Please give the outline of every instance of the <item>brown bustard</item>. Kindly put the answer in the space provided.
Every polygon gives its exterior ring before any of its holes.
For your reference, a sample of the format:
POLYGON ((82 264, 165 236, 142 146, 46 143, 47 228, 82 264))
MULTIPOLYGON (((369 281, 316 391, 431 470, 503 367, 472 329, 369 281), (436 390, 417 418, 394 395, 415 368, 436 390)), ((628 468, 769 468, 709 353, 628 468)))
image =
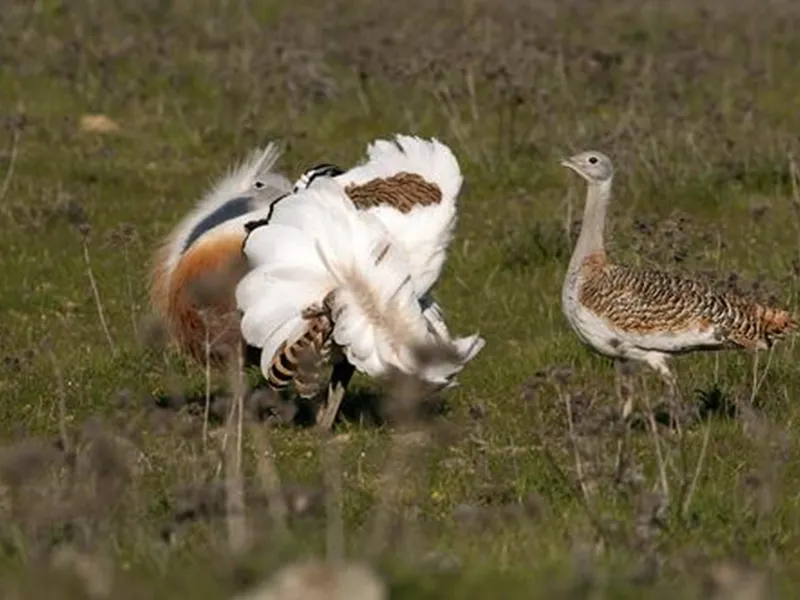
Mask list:
MULTIPOLYGON (((586 151, 564 160, 560 163, 580 175, 588 184, 582 227, 569 264, 562 291, 562 309, 571 327, 582 341, 600 354, 614 359, 619 364, 631 360, 645 363, 660 374, 674 395, 677 391, 677 381, 666 361, 670 356, 689 352, 732 348, 765 349, 796 327, 796 321, 786 310, 760 304, 735 293, 716 291, 701 281, 679 274, 648 268, 637 268, 612 262, 607 257, 604 246, 604 229, 614 173, 612 161, 599 151, 586 151)), ((625 415, 632 409, 626 402, 625 415)))

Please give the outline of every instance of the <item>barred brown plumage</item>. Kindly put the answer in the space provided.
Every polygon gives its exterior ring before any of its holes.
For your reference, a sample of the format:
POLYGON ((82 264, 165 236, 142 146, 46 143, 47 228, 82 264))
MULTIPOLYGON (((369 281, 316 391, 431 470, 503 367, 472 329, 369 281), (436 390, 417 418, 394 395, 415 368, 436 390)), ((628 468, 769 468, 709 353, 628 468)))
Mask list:
POLYGON ((309 321, 307 328, 301 336, 291 343, 284 342, 272 359, 267 372, 267 383, 278 392, 293 383, 298 395, 303 398, 312 398, 321 390, 322 372, 324 367, 330 363, 331 351, 331 335, 333 327, 330 311, 330 294, 323 302, 322 307, 309 307, 303 311, 303 317, 309 321))
MULTIPOLYGON (((766 349, 797 327, 797 322, 788 311, 755 302, 737 293, 717 291, 698 279, 662 270, 614 264, 608 260, 604 249, 603 232, 614 172, 610 158, 599 152, 587 151, 562 161, 562 165, 573 170, 586 180, 588 184, 582 228, 571 259, 562 290, 562 309, 571 327, 582 341, 599 353, 621 362, 632 360, 644 362, 657 371, 675 392, 676 381, 666 359, 671 355, 701 350, 716 350, 729 348, 766 349)), ((624 414, 631 409, 630 403, 625 403, 624 414)))
POLYGON ((416 174, 403 172, 389 177, 376 178, 362 184, 346 186, 345 191, 357 207, 362 210, 372 207, 387 206, 394 208, 402 213, 407 213, 417 206, 425 206, 439 203, 442 198, 441 189, 435 184, 427 181, 422 177, 416 174))
POLYGON ((724 346, 767 349, 796 324, 786 311, 763 306, 735 293, 717 291, 704 282, 678 274, 654 269, 637 269, 625 265, 607 264, 598 269, 595 265, 584 263, 583 280, 579 293, 579 301, 592 311, 603 316, 617 328, 640 333, 656 333, 662 331, 680 331, 695 327, 700 330, 713 330, 714 338, 724 346))

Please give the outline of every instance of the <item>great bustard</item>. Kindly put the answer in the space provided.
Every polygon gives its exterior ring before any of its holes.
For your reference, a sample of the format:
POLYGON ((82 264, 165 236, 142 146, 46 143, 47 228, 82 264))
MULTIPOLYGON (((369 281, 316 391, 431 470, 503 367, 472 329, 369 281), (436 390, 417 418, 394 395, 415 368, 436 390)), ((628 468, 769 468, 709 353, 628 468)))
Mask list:
MULTIPOLYGON (((391 140, 376 140, 367 147, 367 156, 362 163, 346 171, 337 165, 322 163, 306 171, 293 186, 293 194, 306 189, 320 181, 333 181, 342 188, 358 210, 376 218, 382 223, 408 261, 413 286, 430 329, 443 340, 451 339, 440 308, 433 298, 432 289, 440 275, 456 222, 456 201, 463 179, 457 160, 450 149, 436 139, 426 140, 414 136, 397 135, 391 140)), ((294 363, 295 348, 289 343, 273 360, 272 367, 264 374, 272 383, 287 386, 292 383, 300 394, 307 397, 314 389, 306 384, 304 375, 286 366, 294 363)), ((329 420, 335 413, 354 370, 347 360, 336 361, 331 379, 331 398, 324 419, 329 420)), ((469 360, 484 346, 484 340, 476 335, 461 341, 470 344, 469 360)), ((297 344, 308 344, 306 337, 300 337, 297 344)), ((249 227, 259 226, 258 221, 249 227)))
POLYGON ((280 154, 277 144, 269 143, 264 150, 255 150, 247 160, 214 183, 197 204, 167 235, 155 254, 150 277, 150 300, 155 312, 165 321, 171 338, 182 351, 201 364, 209 363, 214 368, 222 368, 242 344, 234 293, 235 286, 248 268, 241 251, 246 233, 244 226, 253 211, 268 207, 277 199, 291 192, 292 184, 287 178, 272 171, 280 154))
POLYGON ((226 366, 237 348, 245 346, 247 364, 260 364, 268 385, 277 391, 293 385, 302 397, 317 395, 323 365, 334 363, 328 410, 319 415, 329 427, 355 367, 374 375, 394 367, 404 371, 415 370, 412 361, 385 356, 384 338, 379 335, 366 344, 370 329, 364 325, 363 338, 349 339, 353 332, 342 333, 346 318, 348 287, 335 272, 325 285, 327 293, 304 305, 304 294, 292 295, 299 289, 321 283, 308 275, 316 268, 327 269, 344 264, 359 282, 386 294, 388 279, 401 277, 416 303, 409 313, 396 304, 407 292, 377 301, 384 318, 411 319, 399 351, 408 352, 411 344, 436 341, 455 351, 451 358, 420 373, 426 380, 446 386, 455 384, 454 375, 481 350, 485 341, 479 336, 452 339, 440 309, 428 293, 440 272, 455 220, 455 198, 461 183, 460 169, 449 149, 438 142, 398 135, 395 142, 377 141, 368 147, 368 161, 347 173, 333 165, 319 165, 305 172, 295 184, 272 170, 281 152, 272 143, 218 181, 166 238, 156 254, 151 276, 151 304, 167 323, 172 337, 182 351, 202 364, 209 362, 214 369, 226 366), (347 248, 355 234, 390 242, 384 255, 369 268, 369 252, 362 247, 347 248), (271 345, 276 332, 269 329, 269 323, 285 323, 301 316, 305 330, 288 329, 277 350, 271 345), (277 236, 284 244, 274 245, 273 232, 285 225, 296 228, 289 238, 277 236), (325 187, 310 198, 304 191, 319 184, 325 187), (332 224, 338 219, 349 224, 343 229, 332 224), (343 206, 335 197, 343 193, 347 199, 343 206), (298 244, 307 250, 311 252, 295 254, 298 244), (419 323, 425 324, 426 335, 420 335, 419 323), (341 326, 335 327, 333 310, 341 326))
POLYGON ((481 349, 486 342, 478 335, 452 339, 439 308, 429 293, 440 275, 456 219, 456 200, 462 181, 459 165, 449 148, 437 141, 399 135, 393 141, 379 140, 368 145, 366 162, 347 171, 325 163, 306 172, 294 186, 293 193, 276 202, 246 226, 249 232, 242 249, 252 269, 237 287, 237 304, 242 313, 242 332, 248 344, 262 349, 261 369, 273 389, 291 386, 304 398, 318 396, 323 366, 333 364, 328 396, 317 418, 323 426, 330 426, 355 368, 377 378, 393 368, 418 375, 436 386, 453 385, 455 376, 481 349), (450 358, 429 366, 418 365, 412 348, 432 341, 451 349, 450 358))
MULTIPOLYGON (((611 160, 600 152, 586 151, 564 160, 560 163, 584 178, 588 185, 582 227, 570 261, 562 292, 562 309, 571 327, 582 341, 601 354, 622 362, 629 360, 644 362, 659 373, 673 393, 677 392, 677 381, 666 361, 670 356, 695 351, 732 348, 765 349, 796 327, 796 322, 786 310, 759 304, 737 294, 717 292, 708 285, 692 278, 654 269, 641 269, 609 262, 604 247, 604 228, 614 172, 611 160)), ((626 413, 632 408, 626 403, 626 413)))

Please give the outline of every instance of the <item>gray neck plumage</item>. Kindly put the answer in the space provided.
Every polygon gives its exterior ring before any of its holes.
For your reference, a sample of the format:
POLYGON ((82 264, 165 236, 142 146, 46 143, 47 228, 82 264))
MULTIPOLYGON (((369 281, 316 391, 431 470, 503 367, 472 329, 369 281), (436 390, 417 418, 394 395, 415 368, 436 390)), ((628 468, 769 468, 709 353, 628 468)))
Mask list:
POLYGON ((590 182, 588 186, 581 230, 569 266, 570 271, 577 269, 589 255, 600 253, 605 254, 604 243, 604 232, 607 209, 610 197, 612 178, 599 183, 590 182))

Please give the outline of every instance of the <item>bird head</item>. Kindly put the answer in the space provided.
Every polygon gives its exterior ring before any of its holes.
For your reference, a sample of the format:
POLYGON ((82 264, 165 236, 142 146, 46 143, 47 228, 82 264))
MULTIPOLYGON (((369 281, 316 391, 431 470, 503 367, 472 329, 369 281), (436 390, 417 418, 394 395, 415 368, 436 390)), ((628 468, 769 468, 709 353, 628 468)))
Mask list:
POLYGON ((560 164, 565 167, 569 168, 591 183, 601 183, 609 180, 613 177, 614 171, 613 165, 609 157, 598 151, 586 151, 574 155, 569 158, 562 160, 560 164))

